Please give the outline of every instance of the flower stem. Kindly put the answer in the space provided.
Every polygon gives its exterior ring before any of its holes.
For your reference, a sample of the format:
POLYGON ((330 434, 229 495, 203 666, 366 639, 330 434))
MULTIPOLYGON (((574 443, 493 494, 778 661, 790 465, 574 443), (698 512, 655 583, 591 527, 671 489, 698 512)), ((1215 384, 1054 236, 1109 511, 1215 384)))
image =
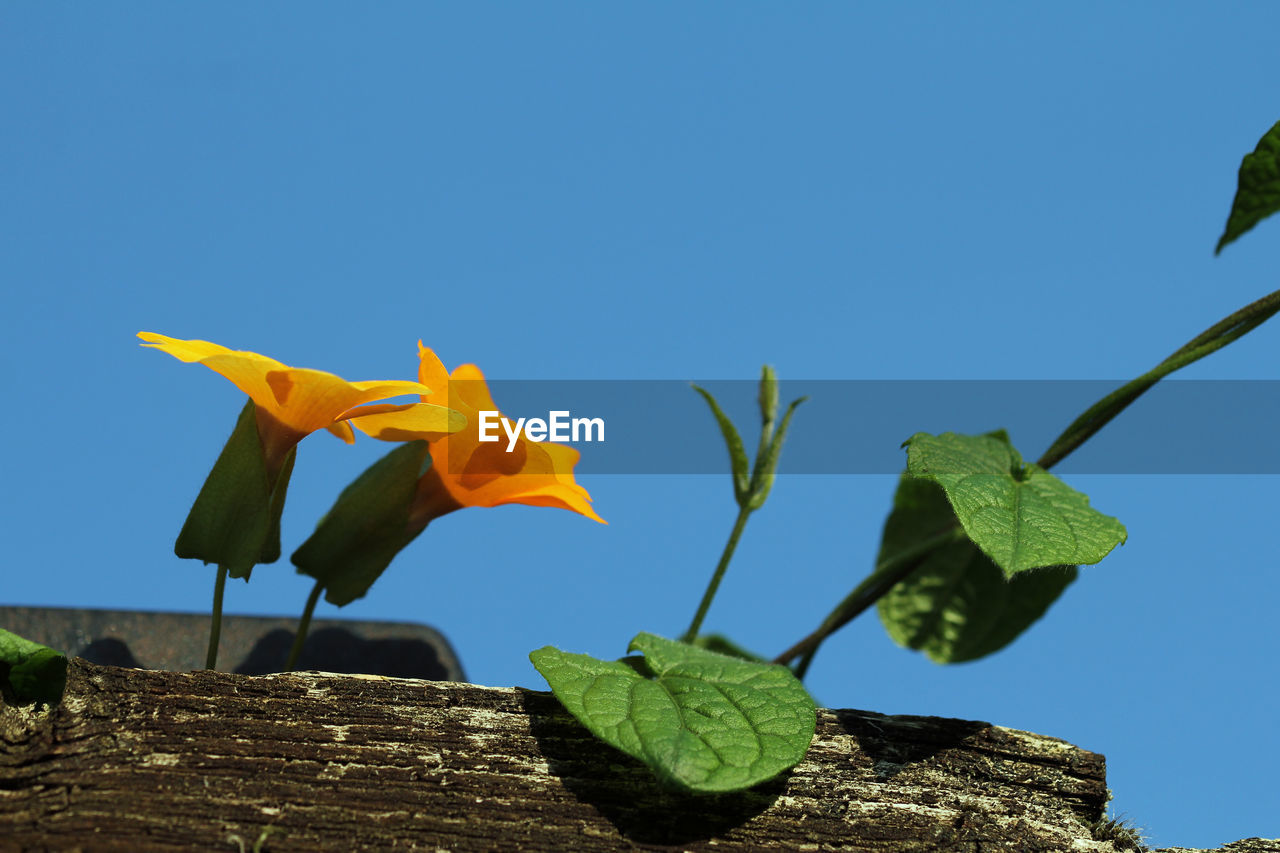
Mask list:
POLYGON ((214 593, 210 635, 206 659, 206 669, 212 670, 216 669, 218 650, 220 639, 224 593, 228 571, 227 567, 220 564, 218 567, 214 593))
POLYGON ((681 638, 682 642, 691 642, 696 638, 729 564, 751 511, 746 505, 740 507, 737 517, 723 552, 694 617, 689 627, 681 638))
POLYGON ((323 588, 322 582, 318 580, 314 586, 308 598, 291 648, 283 671, 288 672, 294 671, 306 639, 313 613, 323 588))

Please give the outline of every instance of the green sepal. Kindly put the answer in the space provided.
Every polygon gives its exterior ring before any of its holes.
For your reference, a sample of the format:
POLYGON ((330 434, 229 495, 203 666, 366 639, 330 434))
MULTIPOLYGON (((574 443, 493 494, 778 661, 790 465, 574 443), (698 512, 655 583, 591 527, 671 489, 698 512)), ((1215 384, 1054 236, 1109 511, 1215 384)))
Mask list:
POLYGON ((327 601, 338 606, 343 606, 364 595, 400 551, 422 531, 409 529, 409 517, 419 479, 430 466, 429 444, 425 441, 417 440, 402 444, 373 464, 343 490, 330 510, 319 522, 314 532, 290 557, 298 572, 322 583, 327 601))
POLYGON ((742 440, 735 426, 710 393, 697 385, 692 385, 693 389, 705 399, 717 421, 729 452, 733 477, 735 498, 740 506, 749 498, 750 475, 749 463, 742 440))
POLYGON ((783 443, 794 411, 802 403, 806 401, 808 397, 801 397, 790 404, 777 430, 772 436, 767 448, 762 448, 763 452, 757 459, 746 508, 756 510, 763 506, 776 478, 775 473, 783 443))
POLYGON ((0 628, 0 693, 6 703, 15 705, 33 703, 55 706, 60 702, 66 686, 67 658, 54 650, 4 630, 0 628))
MULTIPOLYGON (((968 539, 942 539, 937 546, 913 557, 916 567, 879 599, 876 611, 889 636, 899 645, 924 652, 933 662, 954 663, 978 659, 1002 649, 1037 621, 1077 576, 1076 566, 1058 566, 1020 572, 1010 579, 968 539)), ((891 514, 886 522, 877 565, 894 564, 896 556, 918 550, 920 543, 959 525, 943 489, 934 483, 904 474, 899 481, 891 514)))
POLYGON ((1025 463, 1004 432, 982 435, 916 433, 908 442, 908 475, 939 484, 968 537, 1011 579, 1018 572, 1050 566, 1098 563, 1128 536, 1120 521, 1092 509, 1086 496, 1037 465, 1025 463))
POLYGON ((1216 256, 1223 248, 1250 230, 1262 220, 1280 210, 1280 122, 1277 122, 1259 141, 1254 151, 1243 157, 1238 173, 1238 186, 1224 231, 1215 249, 1216 256))
POLYGON ((248 579, 254 564, 275 562, 280 556, 280 519, 296 455, 296 448, 290 450, 273 484, 270 480, 257 426, 255 406, 251 399, 243 409, 232 433, 205 481, 175 543, 175 553, 181 558, 192 558, 226 567, 230 577, 248 579))
POLYGON ((786 667, 742 660, 641 632, 628 647, 645 655, 608 663, 587 655, 567 653, 549 646, 530 653, 530 659, 549 684, 559 702, 595 736, 648 765, 665 785, 693 793, 729 792, 749 788, 784 772, 804 758, 816 727, 816 708, 803 686, 786 667))

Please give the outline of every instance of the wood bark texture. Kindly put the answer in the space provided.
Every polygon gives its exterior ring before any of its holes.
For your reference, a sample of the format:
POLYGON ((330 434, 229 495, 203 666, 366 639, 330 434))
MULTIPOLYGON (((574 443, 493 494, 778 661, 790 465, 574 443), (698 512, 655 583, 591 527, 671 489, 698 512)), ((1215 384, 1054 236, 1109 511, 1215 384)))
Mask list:
POLYGON ((395 849, 572 851, 577 850, 1113 850, 1109 842, 1094 841, 1089 825, 1101 815, 1106 798, 1104 757, 1055 739, 975 722, 822 709, 813 747, 791 774, 740 795, 685 797, 660 790, 645 767, 593 739, 547 693, 395 678, 305 673, 253 677, 216 672, 179 673, 98 666, 74 659, 63 704, 53 710, 7 707, 0 710, 0 849, 168 850, 251 850, 262 838, 262 851, 395 849))

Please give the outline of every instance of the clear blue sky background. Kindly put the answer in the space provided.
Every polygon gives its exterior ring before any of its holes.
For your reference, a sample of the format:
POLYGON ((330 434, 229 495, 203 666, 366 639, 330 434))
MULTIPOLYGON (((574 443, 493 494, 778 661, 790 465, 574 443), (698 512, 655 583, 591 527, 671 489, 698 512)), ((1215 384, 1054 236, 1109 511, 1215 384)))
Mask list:
MULTIPOLYGON (((2 431, 6 603, 200 611, 207 608, 214 570, 172 556, 172 539, 244 399, 225 379, 136 345, 138 329, 210 340, 356 379, 412 377, 419 337, 452 365, 471 360, 493 377, 535 379, 751 379, 765 360, 793 379, 1126 379, 1146 369, 1208 325, 1277 286, 1280 222, 1271 220, 1214 259, 1241 157, 1280 116, 1273 61, 1280 8, 1267 4, 987 4, 967 11, 951 4, 406 4, 9 4, 0 13, 0 249, 5 287, 1 350, 11 408, 2 431)), ((1248 835, 1280 836, 1275 797, 1277 562, 1275 476, 1074 476, 1098 508, 1126 522, 1130 542, 1083 577, 1015 646, 980 662, 945 668, 892 644, 872 616, 842 632, 814 663, 810 688, 825 705, 977 719, 1054 735, 1107 755, 1114 809, 1135 819, 1156 843, 1209 846, 1248 835)), ((545 644, 614 658, 639 629, 674 635, 685 627, 734 516, 727 476, 599 475, 584 479, 609 527, 566 512, 522 507, 459 512, 434 524, 361 602, 319 615, 429 622, 451 637, 474 681, 542 687, 526 653, 545 644)), ((707 625, 771 655, 799 638, 871 567, 892 489, 892 476, 789 476, 753 520, 707 625)), ((285 553, 300 543, 340 487, 387 447, 365 439, 352 449, 321 433, 302 443, 285 519, 285 553)), ((1277 379, 1280 326, 1273 323, 1184 373, 1194 378, 1277 379)), ((228 590, 232 612, 296 614, 310 587, 285 561, 228 590)), ((655 457, 693 431, 715 431, 709 416, 649 437, 655 457)), ((1204 440, 1232 446, 1228 427, 1204 440)))

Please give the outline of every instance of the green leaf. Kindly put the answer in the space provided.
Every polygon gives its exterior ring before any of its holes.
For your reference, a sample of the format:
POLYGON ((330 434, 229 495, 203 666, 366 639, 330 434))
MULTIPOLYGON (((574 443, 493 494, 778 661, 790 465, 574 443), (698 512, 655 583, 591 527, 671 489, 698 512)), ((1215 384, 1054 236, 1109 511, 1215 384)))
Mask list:
MULTIPOLYGON (((877 603, 878 616, 891 638, 900 645, 925 652, 936 663, 955 663, 978 659, 1002 649, 1035 623, 1078 574, 1075 566, 1060 566, 1021 572, 1010 579, 969 540, 947 541, 919 557, 915 570, 889 590, 877 603)), ((894 509, 886 523, 878 564, 890 562, 893 555, 910 551, 916 544, 958 523, 942 488, 931 482, 903 475, 894 498, 894 509)))
POLYGON ((697 385, 692 385, 693 389, 703 397, 710 407, 718 423, 729 452, 733 477, 735 498, 740 505, 747 499, 750 475, 748 459, 740 436, 734 425, 710 393, 697 385))
POLYGON ((747 508, 757 510, 763 506, 776 478, 775 473, 781 450, 793 413, 800 404, 806 401, 808 397, 801 397, 790 404, 777 431, 773 435, 766 452, 758 458, 752 480, 747 508))
POLYGON ((67 657, 49 648, 0 629, 0 690, 6 702, 13 704, 39 703, 54 706, 60 702, 66 685, 67 657))
POLYGON ((187 518, 175 544, 175 553, 182 558, 193 558, 227 567, 230 577, 248 579, 254 564, 275 562, 280 556, 280 519, 297 449, 290 450, 274 483, 270 482, 257 427, 255 406, 250 399, 240 414, 236 426, 210 472, 187 518))
POLYGON ((767 659, 748 650, 737 644, 722 634, 716 633, 712 634, 701 634, 692 640, 692 644, 698 648, 744 660, 762 663, 768 663, 767 659))
POLYGON ((1260 140, 1253 152, 1245 155, 1239 168, 1237 189, 1226 226, 1215 250, 1215 255, 1221 252, 1223 248, 1251 229, 1259 222, 1280 209, 1280 122, 1277 122, 1260 140))
POLYGON ((547 680, 558 700, 598 738, 647 764, 663 782, 691 792, 723 792, 741 790, 767 780, 794 766, 805 755, 816 728, 816 707, 800 683, 786 667, 744 661, 642 632, 633 639, 628 651, 641 651, 645 657, 608 663, 586 655, 566 653, 548 646, 531 653, 530 659, 547 680))
POLYGON ((1090 508, 1088 498, 1035 464, 1025 464, 1004 434, 969 436, 947 433, 937 437, 919 432, 908 441, 908 475, 939 483, 969 538, 1010 577, 1024 570, 1051 566, 1097 563, 1128 536, 1120 521, 1090 508))
POLYGON ((402 444, 369 467, 340 494, 333 507, 319 522, 315 531, 290 557, 299 573, 311 576, 323 584, 326 600, 338 606, 343 606, 364 595, 398 553, 422 531, 410 528, 409 517, 419 479, 430 465, 428 442, 419 440, 402 444))

